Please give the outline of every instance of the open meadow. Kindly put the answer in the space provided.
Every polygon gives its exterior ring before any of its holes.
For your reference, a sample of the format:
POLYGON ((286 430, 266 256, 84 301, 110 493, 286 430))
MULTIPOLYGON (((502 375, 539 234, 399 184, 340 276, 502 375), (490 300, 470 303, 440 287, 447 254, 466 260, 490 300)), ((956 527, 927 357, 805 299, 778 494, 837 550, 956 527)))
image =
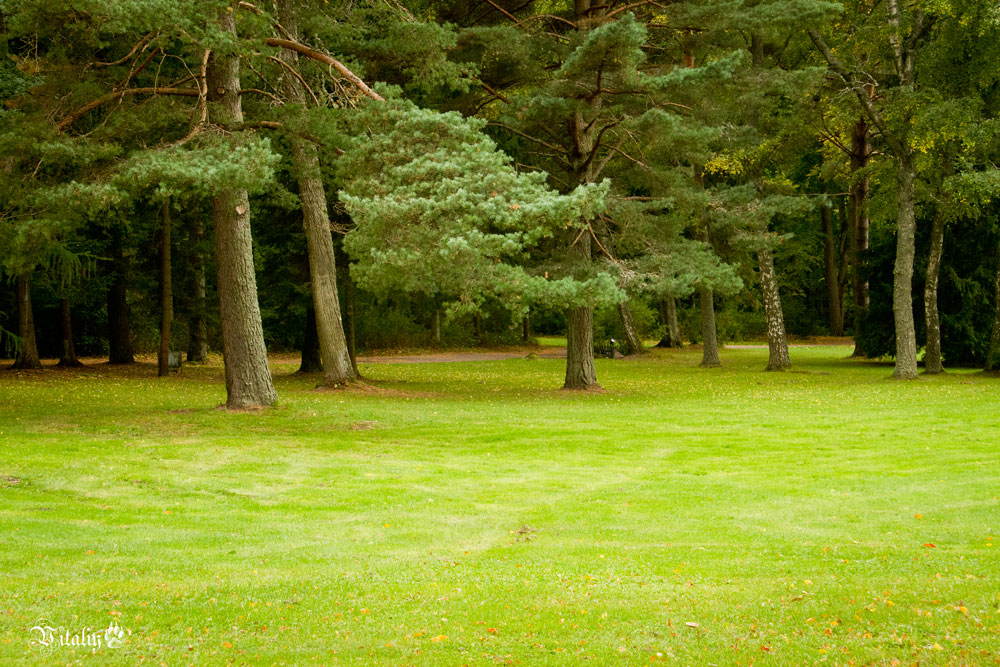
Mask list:
POLYGON ((791 372, 763 373, 767 349, 724 349, 722 369, 699 369, 697 350, 655 351, 639 359, 596 361, 603 392, 560 392, 565 363, 548 358, 435 364, 361 364, 370 385, 343 391, 313 391, 318 378, 293 374, 298 359, 271 360, 280 402, 266 411, 237 413, 216 409, 226 398, 221 362, 185 367, 180 374, 157 380, 154 365, 0 373, 0 665, 579 665, 810 665, 1000 665, 1000 381, 966 370, 905 383, 888 380, 891 366, 848 360, 849 347, 793 347, 791 372), (33 626, 102 629, 113 621, 126 631, 121 648, 39 647, 33 626))

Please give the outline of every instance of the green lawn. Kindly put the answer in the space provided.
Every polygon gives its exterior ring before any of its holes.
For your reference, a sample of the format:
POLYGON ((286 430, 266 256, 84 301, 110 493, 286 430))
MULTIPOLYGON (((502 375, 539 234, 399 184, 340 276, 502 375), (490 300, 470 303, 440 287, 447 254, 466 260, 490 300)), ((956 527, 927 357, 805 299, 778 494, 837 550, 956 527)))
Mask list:
POLYGON ((230 414, 214 408, 225 399, 220 367, 186 368, 180 376, 158 381, 151 365, 123 377, 105 368, 0 376, 0 664, 297 665, 678 664, 994 665, 1000 662, 1000 383, 965 371, 905 384, 887 380, 892 367, 847 361, 848 347, 794 348, 792 373, 765 374, 766 349, 723 350, 723 370, 697 369, 700 351, 657 351, 640 360, 596 362, 605 393, 561 393, 563 363, 557 360, 362 366, 377 387, 337 393, 311 391, 316 380, 293 375, 291 362, 274 365, 280 406, 259 414, 230 414), (131 631, 122 648, 90 650, 29 646, 40 618, 73 632, 117 622, 131 631))

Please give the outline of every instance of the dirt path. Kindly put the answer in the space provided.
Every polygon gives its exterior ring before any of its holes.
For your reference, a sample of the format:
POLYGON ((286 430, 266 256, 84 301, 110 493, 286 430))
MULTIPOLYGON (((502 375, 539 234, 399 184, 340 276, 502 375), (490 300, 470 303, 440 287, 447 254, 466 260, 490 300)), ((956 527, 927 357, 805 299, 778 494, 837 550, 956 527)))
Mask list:
POLYGON ((534 352, 513 351, 509 352, 447 352, 413 355, 381 356, 358 356, 358 363, 435 363, 458 362, 492 361, 524 358, 530 354, 535 354, 537 358, 552 359, 564 359, 566 355, 566 348, 551 348, 544 351, 534 352))

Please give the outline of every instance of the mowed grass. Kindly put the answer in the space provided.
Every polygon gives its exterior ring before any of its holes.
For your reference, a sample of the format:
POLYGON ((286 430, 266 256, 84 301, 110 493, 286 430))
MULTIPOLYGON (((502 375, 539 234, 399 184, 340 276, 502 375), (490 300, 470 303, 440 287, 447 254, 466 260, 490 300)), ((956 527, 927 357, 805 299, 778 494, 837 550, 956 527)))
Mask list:
POLYGON ((335 665, 733 665, 737 664, 1000 665, 1000 381, 964 371, 904 384, 888 380, 892 367, 847 361, 848 347, 793 348, 793 372, 765 374, 766 349, 724 350, 722 370, 698 369, 698 351, 655 351, 640 360, 597 361, 603 393, 560 392, 563 362, 543 359, 475 363, 362 365, 375 388, 319 393, 288 359, 273 366, 281 405, 261 413, 232 414, 215 408, 225 399, 220 366, 188 367, 178 376, 157 380, 154 367, 0 375, 0 665, 335 665), (132 632, 121 649, 47 649, 28 645, 39 618, 71 631, 118 622, 132 632))

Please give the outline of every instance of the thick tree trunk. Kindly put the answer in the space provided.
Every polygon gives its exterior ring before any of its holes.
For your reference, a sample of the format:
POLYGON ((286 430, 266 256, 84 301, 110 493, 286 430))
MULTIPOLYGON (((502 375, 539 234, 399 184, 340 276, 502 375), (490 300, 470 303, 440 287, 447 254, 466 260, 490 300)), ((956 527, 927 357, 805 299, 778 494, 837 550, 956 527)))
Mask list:
POLYGON ((713 292, 710 288, 701 285, 698 289, 701 317, 701 327, 703 354, 700 366, 705 367, 716 367, 721 365, 719 354, 713 292))
POLYGON ((944 222, 940 214, 934 216, 932 225, 931 244, 928 262, 924 296, 926 327, 925 374, 938 374, 944 372, 941 355, 941 331, 938 307, 938 288, 944 242, 944 222))
POLYGON ((112 245, 112 267, 113 275, 108 294, 108 319, 109 363, 114 364, 129 364, 134 362, 134 358, 128 312, 127 295, 127 280, 128 264, 124 254, 120 230, 115 230, 112 245))
POLYGON ((675 348, 683 347, 683 343, 681 339, 677 317, 676 300, 673 296, 669 296, 659 301, 659 312, 665 331, 664 336, 656 347, 675 348))
POLYGON ((990 344, 984 366, 984 371, 989 372, 995 372, 1000 369, 1000 248, 998 248, 997 259, 997 267, 995 275, 994 292, 994 319, 991 334, 990 344))
POLYGON ((306 308, 306 313, 305 326, 299 373, 317 373, 322 372, 323 368, 316 324, 315 312, 311 302, 306 308))
MULTIPOLYGON (((852 286, 854 309, 854 334, 856 339, 859 334, 862 320, 869 303, 868 284, 862 279, 861 272, 864 255, 869 245, 869 220, 867 204, 870 178, 866 175, 859 177, 858 173, 867 167, 870 153, 868 141, 868 125, 864 119, 860 119, 853 128, 850 159, 851 181, 849 192, 849 206, 851 241, 852 286)), ((852 356, 864 356, 857 342, 852 356)))
POLYGON ((785 329, 781 301, 771 247, 765 247, 758 251, 758 257, 767 329, 769 352, 769 359, 766 371, 772 371, 785 370, 791 366, 785 329))
POLYGON ((204 362, 208 354, 207 325, 206 316, 206 303, 207 299, 205 255, 202 246, 204 239, 204 227, 201 221, 196 219, 191 230, 190 237, 192 245, 190 259, 192 274, 192 290, 189 323, 189 338, 187 354, 187 362, 204 362))
POLYGON ((598 387, 594 363, 593 346, 593 309, 588 307, 575 307, 567 310, 567 359, 564 389, 575 390, 586 390, 598 387))
POLYGON ((842 336, 844 332, 843 297, 841 290, 840 271, 840 265, 838 253, 838 239, 834 229, 832 205, 825 205, 820 208, 824 240, 824 270, 825 280, 827 284, 829 308, 828 315, 828 322, 831 335, 836 336, 842 336))
MULTIPOLYGON (((219 192, 212 200, 217 265, 219 302, 227 392, 227 408, 234 409, 269 406, 277 400, 269 368, 257 295, 250 222, 249 198, 245 190, 230 189, 219 192)), ((240 100, 239 61, 237 54, 213 54, 208 63, 208 92, 211 121, 227 125, 239 125, 243 120, 240 100)), ((223 28, 235 36, 235 22, 232 12, 224 12, 221 21, 223 28)))
POLYGON ((60 358, 58 364, 61 367, 79 367, 83 365, 76 356, 72 326, 71 307, 70 300, 64 297, 60 299, 60 331, 61 349, 60 358))
POLYGON ((636 328, 630 308, 626 300, 618 304, 617 308, 619 315, 625 334, 626 355, 641 354, 646 353, 646 350, 636 328))
POLYGON ((27 277, 19 276, 15 278, 15 292, 17 304, 18 328, 18 335, 20 342, 15 359, 13 369, 36 370, 42 368, 38 352, 33 317, 33 311, 30 293, 30 282, 27 277))
MULTIPOLYGON (((570 390, 586 390, 599 387, 597 381, 594 360, 593 323, 593 307, 574 307, 567 310, 567 356, 565 380, 563 388, 570 390)), ((589 234, 582 233, 571 248, 571 252, 577 261, 588 264, 591 259, 591 238, 589 234)))
MULTIPOLYGON (((307 242, 313 300, 324 373, 322 385, 328 387, 341 386, 357 379, 348 349, 341 313, 337 282, 337 268, 326 197, 320 172, 319 156, 315 145, 294 134, 289 134, 288 139, 291 146, 292 160, 297 180, 307 242)), ((292 103, 306 105, 306 94, 299 80, 285 71, 282 77, 282 92, 292 103)), ((289 1, 285 0, 279 7, 280 17, 285 28, 293 35, 297 34, 296 20, 289 1)), ((292 68, 296 68, 298 56, 296 52, 286 49, 279 56, 292 68)))
POLYGON ((898 158, 898 198, 897 245, 894 272, 893 305, 896 339, 896 358, 893 378, 905 380, 917 378, 916 342, 912 298, 912 280, 915 250, 915 184, 916 170, 911 156, 902 156, 898 158))
POLYGON ((169 377, 169 358, 173 309, 171 257, 171 223, 168 199, 162 204, 162 217, 160 243, 160 293, 161 311, 160 342, 158 354, 158 377, 169 377))

